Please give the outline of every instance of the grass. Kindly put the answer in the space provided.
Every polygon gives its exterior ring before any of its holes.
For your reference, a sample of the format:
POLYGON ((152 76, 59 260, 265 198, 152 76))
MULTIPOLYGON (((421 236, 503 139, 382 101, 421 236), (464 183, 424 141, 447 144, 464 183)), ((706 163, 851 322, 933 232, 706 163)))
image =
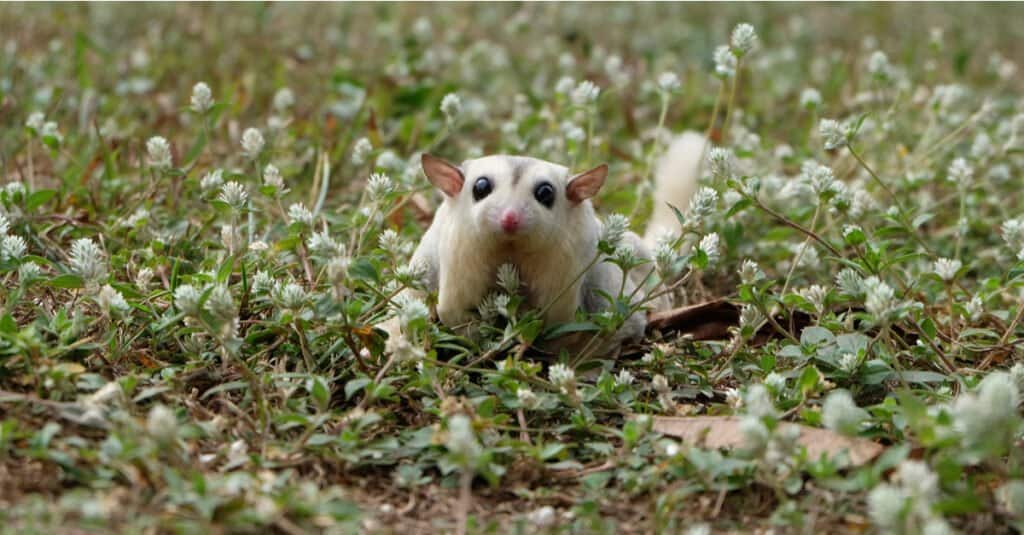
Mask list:
MULTIPOLYGON (((0 532, 540 532, 567 533, 751 531, 928 533, 1012 531, 1024 517, 1020 398, 1024 377, 1024 226, 1020 196, 1024 138, 1017 6, 595 5, 0 5, 0 157, 4 230, 0 247, 0 532), (402 289, 420 284, 408 260, 437 203, 416 162, 425 150, 455 161, 490 153, 524 153, 585 169, 608 161, 612 175, 596 202, 601 215, 624 214, 640 231, 652 205, 649 170, 669 131, 707 131, 714 142, 699 195, 657 266, 680 279, 670 293, 679 306, 725 298, 740 318, 708 340, 655 334, 614 360, 527 350, 543 328, 506 280, 483 313, 479 336, 464 339, 430 319, 428 302, 395 299, 402 289), (741 423, 738 447, 720 451, 651 431, 653 417, 736 415, 741 423), (845 453, 812 459, 787 431, 791 422, 885 445, 884 454, 852 467, 845 453), (375 325, 396 313, 402 320, 406 344, 391 354, 375 325), (748 21, 759 35, 752 51, 730 41, 734 26, 748 21), (587 79, 601 90, 592 104, 577 89, 587 79)), ((577 327, 607 333, 629 315, 622 311, 579 319, 577 327)), ((610 242, 599 259, 630 263, 610 242)))

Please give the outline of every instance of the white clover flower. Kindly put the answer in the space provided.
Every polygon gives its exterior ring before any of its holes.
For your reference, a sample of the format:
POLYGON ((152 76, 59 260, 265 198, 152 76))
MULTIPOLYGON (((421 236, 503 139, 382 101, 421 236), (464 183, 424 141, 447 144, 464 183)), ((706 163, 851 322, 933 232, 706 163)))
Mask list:
POLYGON ((241 233, 240 228, 234 225, 225 225, 221 227, 221 240, 224 247, 228 250, 229 254, 233 254, 240 249, 243 244, 243 239, 241 233))
POLYGON ((259 293, 266 293, 272 290, 276 283, 272 276, 265 271, 259 269, 253 278, 253 283, 252 287, 254 292, 259 293))
POLYGON ((199 114, 204 114, 212 108, 213 104, 212 92, 209 86, 203 82, 198 82, 193 86, 190 101, 190 106, 193 111, 199 114))
POLYGON ((290 282, 279 289, 277 293, 277 300, 282 307, 291 310, 299 310, 305 306, 307 299, 307 294, 302 286, 294 282, 290 282))
POLYGON ((935 274, 939 276, 944 281, 949 282, 955 279, 962 266, 962 262, 958 259, 940 258, 935 261, 933 269, 935 274))
POLYGON ((571 97, 573 103, 578 106, 588 106, 593 104, 598 99, 600 92, 600 88, 595 84, 588 80, 584 80, 577 85, 573 91, 571 97))
POLYGON ((552 365, 549 369, 549 380, 563 391, 563 393, 567 393, 573 389, 575 385, 575 372, 567 366, 561 363, 552 365))
POLYGON ((744 259, 738 272, 742 283, 749 285, 764 279, 765 275, 757 263, 749 259, 744 259))
POLYGON ((1018 418, 1018 407, 1021 394, 1014 378, 1007 372, 993 372, 984 378, 975 391, 962 394, 956 399, 953 405, 954 424, 968 445, 982 444, 990 440, 1009 437, 1000 437, 1013 429, 1012 422, 1018 418))
POLYGON ((895 292, 890 286, 874 275, 864 281, 865 293, 866 293, 865 306, 869 313, 877 318, 883 319, 887 317, 895 305, 895 292))
POLYGON ((45 116, 42 112, 38 111, 34 111, 26 118, 25 126, 33 130, 38 133, 42 130, 42 127, 45 121, 45 116))
POLYGON ((984 312, 984 304, 982 299, 977 296, 973 296, 965 306, 968 317, 971 321, 978 321, 984 312))
POLYGON ((799 101, 802 108, 819 108, 822 102, 822 97, 820 93, 817 89, 808 87, 802 90, 799 101))
POLYGON ((151 436, 161 442, 168 442, 176 439, 178 426, 177 418, 173 410, 160 403, 151 408, 148 414, 146 424, 146 429, 151 436))
POLYGON ((276 92, 273 97, 273 107, 280 113, 284 113, 294 105, 295 101, 295 97, 293 91, 287 87, 283 87, 276 92))
POLYGON ((925 462, 908 459, 901 462, 897 470, 896 477, 899 481, 902 488, 915 500, 930 503, 939 495, 939 480, 937 475, 925 462))
POLYGON ((657 83, 659 90, 660 90, 666 93, 672 93, 678 90, 681 86, 681 82, 677 74, 670 72, 663 72, 658 76, 657 83))
POLYGON ((566 121, 561 124, 560 128, 563 134, 568 141, 575 142, 577 143, 583 141, 586 137, 586 131, 581 127, 569 121, 566 121))
POLYGON ((316 254, 327 255, 337 253, 343 254, 345 248, 331 237, 328 230, 322 231, 314 231, 307 241, 307 245, 308 249, 316 254))
POLYGON ((737 58, 728 45, 723 45, 716 48, 713 54, 713 58, 715 65, 715 74, 721 78, 725 79, 734 77, 736 73, 737 63, 737 58))
POLYGON ((387 229, 378 236, 378 246, 385 251, 393 255, 399 255, 404 251, 405 247, 402 239, 394 229, 387 229))
POLYGON ((845 268, 836 275, 836 283, 842 292, 852 297, 858 297, 864 294, 866 289, 864 279, 854 270, 850 268, 845 268))
POLYGON ((777 392, 785 389, 787 380, 784 376, 775 372, 770 372, 764 379, 763 383, 773 390, 777 391, 777 392))
POLYGON ((762 383, 749 386, 743 399, 743 403, 746 408, 747 414, 757 418, 772 417, 778 416, 770 394, 767 389, 762 383))
POLYGON ((265 185, 274 188, 279 193, 284 193, 286 190, 284 182, 280 172, 278 168, 272 164, 267 164, 263 172, 263 181, 265 185))
POLYGON ((822 119, 819 123, 819 131, 825 142, 825 149, 830 150, 844 147, 849 144, 849 133, 847 128, 834 119, 822 119))
POLYGON ((667 278, 673 275, 676 268, 675 264, 679 258, 679 256, 673 246, 674 236, 669 232, 670 239, 666 240, 659 240, 656 244, 653 252, 657 269, 662 276, 667 278))
POLYGON ((86 280, 96 280, 105 277, 107 273, 107 269, 104 252, 89 238, 81 238, 74 241, 72 244, 69 256, 71 270, 86 280))
POLYGON ((200 184, 201 189, 205 192, 212 191, 220 188, 223 184, 223 169, 215 169, 205 174, 201 179, 200 184))
POLYGON ((632 385, 635 380, 634 376, 628 369, 622 368, 615 377, 615 381, 617 385, 625 386, 632 385))
POLYGON ((373 146, 369 139, 365 137, 362 137, 357 140, 353 146, 351 158, 353 165, 360 166, 366 162, 373 150, 373 146))
POLYGON ((845 372, 851 374, 855 372, 859 368, 860 360, 858 356, 852 353, 843 353, 839 359, 839 368, 845 372))
POLYGON ((534 526, 540 528, 545 528, 553 526, 556 524, 556 513, 553 507, 549 506, 543 506, 527 514, 527 521, 534 526))
POLYGON ((227 183, 222 187, 217 199, 222 202, 228 205, 234 210, 239 211, 245 208, 248 198, 248 193, 245 186, 235 180, 227 183))
POLYGON ((714 147, 709 150, 707 158, 712 175, 716 178, 723 179, 731 179, 734 175, 735 163, 735 158, 731 150, 723 147, 714 147))
POLYGON ((652 379, 652 388, 660 394, 666 394, 670 392, 670 386, 666 377, 660 374, 656 374, 652 379))
POLYGON ((429 309, 425 303, 420 299, 409 296, 405 296, 396 300, 399 307, 397 313, 398 318, 403 330, 407 331, 418 323, 425 322, 429 317, 429 309))
POLYGON ((63 137, 59 131, 59 128, 57 123, 53 121, 48 121, 43 124, 41 129, 40 134, 43 138, 51 138, 55 140, 59 143, 63 140, 63 137))
POLYGON ((370 199, 374 201, 380 201, 387 195, 394 191, 394 184, 388 175, 379 173, 375 173, 370 176, 367 185, 367 193, 370 199))
POLYGON ((825 426, 829 429, 842 434, 851 436, 856 435, 859 430, 861 423, 869 417, 868 413, 856 405, 849 392, 845 390, 835 390, 828 395, 822 405, 822 420, 825 426))
POLYGON ((200 291, 193 286, 188 284, 182 284, 177 287, 174 292, 174 304, 180 311, 190 316, 197 316, 199 313, 199 307, 201 296, 200 291))
POLYGON ((97 302, 102 310, 108 315, 121 314, 127 313, 131 308, 121 293, 110 285, 106 284, 100 290, 96 298, 97 302))
POLYGON ((6 235, 9 231, 10 227, 10 223, 7 217, 2 213, 0 213, 0 235, 6 235))
POLYGON ((706 254, 709 266, 716 264, 721 257, 720 240, 718 233, 712 233, 703 237, 699 243, 698 248, 706 254))
POLYGON ((734 29, 731 36, 731 45, 737 56, 741 57, 750 52, 756 44, 758 39, 756 32, 753 26, 747 23, 740 23, 734 29))
POLYGON ((1002 226, 1002 232, 1003 240, 1016 255, 1019 260, 1024 260, 1024 219, 1012 219, 1004 222, 1002 226))
POLYGON ((472 464, 479 457, 482 452, 482 448, 476 437, 471 421, 465 414, 457 414, 448 419, 448 430, 447 439, 445 443, 446 448, 452 453, 465 459, 468 463, 472 464))
POLYGON ((40 278, 42 274, 42 268, 34 262, 26 262, 19 266, 18 272, 19 280, 24 283, 30 281, 40 278))
POLYGON ((979 132, 972 143, 971 150, 971 156, 974 160, 981 161, 985 160, 991 157, 995 154, 995 149, 992 143, 991 137, 986 132, 979 132))
POLYGON ((326 268, 327 277, 333 284, 338 285, 343 283, 347 275, 350 262, 347 256, 342 254, 332 257, 328 262, 326 268))
POLYGON ((509 263, 505 263, 498 267, 497 276, 498 285, 510 294, 515 294, 518 292, 521 282, 517 267, 513 264, 509 263))
POLYGON ((0 260, 7 262, 18 261, 26 254, 27 248, 26 242, 22 237, 15 235, 5 235, 0 240, 0 260))
POLYGON ((251 159, 257 158, 265 145, 264 137, 258 129, 250 127, 243 132, 241 140, 241 145, 246 156, 251 159))
POLYGON ((572 91, 575 86, 575 82, 572 78, 567 76, 562 76, 557 82, 555 88, 555 93, 563 95, 568 95, 572 91))
POLYGON ((820 285, 815 284, 809 287, 801 289, 796 293, 811 303, 815 310, 820 312, 824 310, 826 300, 828 296, 828 289, 820 285))
POLYGON ((217 319, 221 321, 228 321, 234 319, 237 314, 237 308, 234 303, 232 295, 226 285, 218 284, 213 287, 205 303, 204 309, 217 319))
POLYGON ((717 191, 709 187, 701 187, 694 195, 688 206, 688 214, 697 219, 702 219, 712 214, 719 197, 717 191))
POLYGON ((291 224, 299 223, 305 226, 312 226, 314 219, 313 213, 300 202, 291 204, 288 209, 288 217, 291 224))
POLYGON ((947 181, 963 186, 972 180, 974 173, 974 169, 970 166, 965 158, 958 157, 952 161, 947 171, 947 181))
POLYGON ((459 96, 454 93, 448 93, 443 98, 440 105, 440 109, 444 115, 446 120, 449 125, 456 123, 462 112, 462 102, 459 96))
POLYGON ((885 80, 891 77, 892 73, 892 69, 886 54, 879 50, 875 50, 869 58, 868 63, 868 72, 877 79, 881 80, 885 80))
POLYGON ((172 157, 169 143, 166 139, 160 136, 154 136, 149 139, 146 144, 149 162, 150 166, 161 169, 165 169, 171 167, 172 163, 172 157))
POLYGON ((600 239, 608 244, 613 248, 617 248, 626 232, 628 231, 630 222, 626 216, 619 214, 613 214, 605 219, 600 239))
POLYGON ((528 410, 535 410, 539 405, 540 401, 537 395, 533 391, 528 388, 523 387, 519 387, 516 392, 517 397, 519 402, 522 407, 528 410))
POLYGON ((744 448, 751 451, 759 451, 764 449, 768 444, 771 439, 771 433, 763 421, 759 418, 751 416, 745 416, 740 419, 739 426, 739 431, 742 438, 744 448))
POLYGON ((868 511, 873 523, 877 526, 884 529, 892 529, 901 526, 903 522, 903 517, 907 509, 907 496, 905 492, 896 486, 883 483, 875 487, 868 495, 868 511))

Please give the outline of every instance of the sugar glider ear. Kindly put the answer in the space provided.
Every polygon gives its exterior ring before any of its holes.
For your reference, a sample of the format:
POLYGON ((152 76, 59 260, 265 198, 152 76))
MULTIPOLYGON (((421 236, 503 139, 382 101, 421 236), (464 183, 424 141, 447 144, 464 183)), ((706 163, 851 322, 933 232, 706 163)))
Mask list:
POLYGON ((608 164, 602 164, 594 168, 574 176, 569 182, 566 191, 567 198, 572 202, 577 204, 596 195, 605 182, 608 172, 608 164))
POLYGON ((432 184, 450 197, 456 197, 462 189, 464 181, 464 177, 461 170, 454 165, 442 159, 432 155, 424 153, 421 157, 421 162, 424 172, 432 184))

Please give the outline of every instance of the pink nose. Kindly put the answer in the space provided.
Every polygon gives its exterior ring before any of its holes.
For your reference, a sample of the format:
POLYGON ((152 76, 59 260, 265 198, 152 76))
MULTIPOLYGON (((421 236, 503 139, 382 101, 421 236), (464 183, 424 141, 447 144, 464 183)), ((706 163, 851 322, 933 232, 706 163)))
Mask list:
POLYGON ((519 228, 521 221, 521 216, 516 210, 508 209, 501 214, 500 223, 503 230, 507 233, 514 233, 519 228))

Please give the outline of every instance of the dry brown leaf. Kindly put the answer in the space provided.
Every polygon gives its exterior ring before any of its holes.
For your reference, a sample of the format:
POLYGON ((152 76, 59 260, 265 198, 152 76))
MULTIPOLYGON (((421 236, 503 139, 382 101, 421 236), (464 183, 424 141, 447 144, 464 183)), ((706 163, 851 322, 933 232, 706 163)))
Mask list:
MULTIPOLYGON (((739 428, 740 418, 707 416, 703 417, 657 417, 653 417, 653 429, 662 434, 679 438, 686 444, 715 449, 737 447, 743 445, 743 438, 739 428)), ((800 431, 798 443, 806 448, 809 459, 819 459, 823 453, 833 458, 846 449, 850 461, 853 466, 860 466, 874 459, 884 450, 883 446, 870 440, 846 437, 825 429, 820 429, 786 422, 779 425, 799 427, 800 431)))

